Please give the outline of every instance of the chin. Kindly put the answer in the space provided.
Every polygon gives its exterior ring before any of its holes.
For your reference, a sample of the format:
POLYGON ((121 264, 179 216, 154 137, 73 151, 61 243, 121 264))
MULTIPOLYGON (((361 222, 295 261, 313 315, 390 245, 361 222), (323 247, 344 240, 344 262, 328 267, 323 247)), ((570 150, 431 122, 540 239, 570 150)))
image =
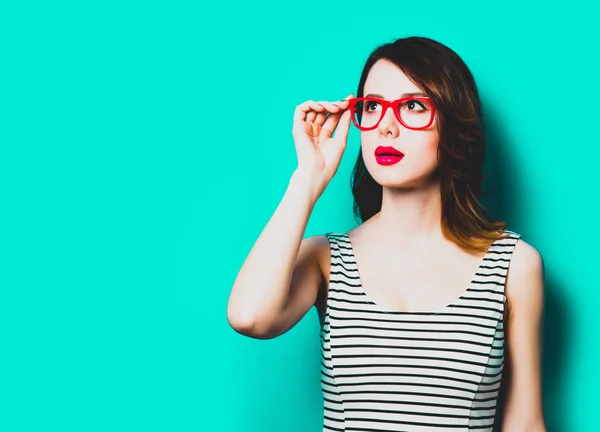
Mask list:
POLYGON ((378 184, 385 188, 394 189, 414 189, 419 187, 423 182, 416 179, 408 179, 404 180, 400 179, 396 179, 392 180, 386 179, 379 181, 376 178, 375 180, 378 184))
POLYGON ((378 167, 368 168, 368 169, 375 182, 384 187, 405 187, 415 183, 415 177, 405 172, 401 172, 391 167, 378 167))
POLYGON ((406 189, 411 189, 423 187, 435 181, 432 171, 428 170, 424 171, 416 171, 400 167, 401 163, 391 166, 381 166, 375 163, 374 166, 367 166, 367 169, 375 181, 377 183, 383 187, 389 188, 406 189))

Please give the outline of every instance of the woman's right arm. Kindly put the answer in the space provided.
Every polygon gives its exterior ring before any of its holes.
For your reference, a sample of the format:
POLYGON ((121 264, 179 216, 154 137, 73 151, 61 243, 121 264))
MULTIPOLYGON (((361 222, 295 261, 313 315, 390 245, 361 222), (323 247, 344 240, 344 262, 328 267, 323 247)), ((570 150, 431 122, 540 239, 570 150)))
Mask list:
POLYGON ((293 133, 298 159, 298 167, 292 175, 285 193, 276 210, 256 241, 244 262, 235 280, 230 294, 227 311, 227 318, 233 329, 242 334, 259 339, 273 338, 286 332, 298 322, 315 303, 324 279, 318 259, 324 251, 329 250, 328 239, 322 235, 302 239, 309 219, 317 200, 337 170, 346 144, 350 122, 349 97, 338 103, 308 101, 295 108, 293 133))
POLYGON ((230 295, 227 314, 228 320, 234 330, 246 336, 263 339, 276 337, 291 329, 309 310, 315 303, 323 278, 316 256, 324 247, 328 247, 327 239, 322 236, 303 238, 307 223, 314 206, 315 201, 301 176, 296 172, 292 177, 285 193, 279 205, 255 243, 237 275, 230 295))

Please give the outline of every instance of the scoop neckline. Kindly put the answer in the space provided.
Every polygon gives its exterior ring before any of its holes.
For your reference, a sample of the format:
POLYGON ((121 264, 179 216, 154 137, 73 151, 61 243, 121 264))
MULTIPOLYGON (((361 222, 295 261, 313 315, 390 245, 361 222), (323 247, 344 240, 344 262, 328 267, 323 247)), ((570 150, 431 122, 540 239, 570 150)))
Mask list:
POLYGON ((353 247, 352 240, 347 232, 343 234, 349 245, 349 249, 354 266, 357 274, 358 288, 360 290, 360 294, 365 297, 366 301, 370 304, 375 307, 381 312, 386 314, 412 316, 412 315, 425 316, 434 316, 444 314, 450 309, 454 307, 462 300, 466 297, 468 293, 472 292, 471 286, 478 272, 488 256, 495 241, 489 246, 485 254, 481 259, 473 275, 468 283, 466 288, 459 297, 449 303, 436 311, 403 311, 384 307, 377 302, 374 301, 365 290, 353 247))

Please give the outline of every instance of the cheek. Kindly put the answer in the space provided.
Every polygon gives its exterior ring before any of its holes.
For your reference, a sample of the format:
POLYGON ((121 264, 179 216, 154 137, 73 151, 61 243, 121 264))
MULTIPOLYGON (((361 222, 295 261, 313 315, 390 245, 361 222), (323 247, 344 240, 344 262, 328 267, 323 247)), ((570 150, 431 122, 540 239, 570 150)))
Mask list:
POLYGON ((425 167, 429 167, 433 165, 437 165, 438 161, 438 146, 439 142, 436 136, 431 139, 422 141, 419 145, 412 146, 408 152, 407 150, 407 163, 409 160, 408 155, 416 165, 420 165, 425 167))

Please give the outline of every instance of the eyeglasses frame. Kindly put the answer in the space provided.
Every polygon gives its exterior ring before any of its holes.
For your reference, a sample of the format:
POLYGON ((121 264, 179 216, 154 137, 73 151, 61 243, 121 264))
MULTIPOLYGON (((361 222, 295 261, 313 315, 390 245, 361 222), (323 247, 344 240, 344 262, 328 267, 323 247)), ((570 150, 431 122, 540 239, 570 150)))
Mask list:
POLYGON ((362 131, 369 131, 377 128, 381 121, 383 119, 388 108, 392 108, 393 111, 398 121, 405 127, 412 130, 422 130, 430 127, 435 117, 435 108, 430 98, 425 96, 408 96, 406 97, 390 101, 384 99, 369 97, 361 97, 349 99, 349 108, 351 111, 352 121, 357 128, 362 131), (425 101, 429 102, 431 109, 431 114, 429 123, 422 127, 412 127, 407 125, 401 118, 398 107, 401 103, 408 101, 408 100, 425 101), (358 102, 366 100, 379 103, 382 107, 382 112, 380 118, 374 126, 366 128, 359 125, 357 123, 355 115, 355 107, 358 102))

